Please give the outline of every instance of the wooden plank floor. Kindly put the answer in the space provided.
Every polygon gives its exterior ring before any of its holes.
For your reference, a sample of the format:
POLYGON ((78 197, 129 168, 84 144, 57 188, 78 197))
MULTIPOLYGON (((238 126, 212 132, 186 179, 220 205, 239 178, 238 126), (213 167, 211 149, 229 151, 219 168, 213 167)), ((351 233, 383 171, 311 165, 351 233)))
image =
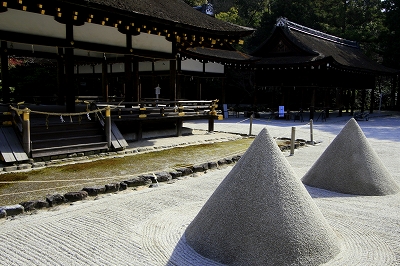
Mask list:
POLYGON ((5 162, 14 162, 19 161, 17 162, 25 161, 29 159, 27 155, 24 151, 14 131, 11 127, 0 127, 0 152, 5 162))

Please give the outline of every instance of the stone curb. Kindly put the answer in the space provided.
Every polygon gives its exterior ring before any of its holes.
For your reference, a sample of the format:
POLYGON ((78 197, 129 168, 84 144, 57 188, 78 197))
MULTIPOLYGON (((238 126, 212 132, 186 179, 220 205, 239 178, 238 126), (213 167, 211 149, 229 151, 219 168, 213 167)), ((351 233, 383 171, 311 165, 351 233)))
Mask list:
POLYGON ((84 187, 81 191, 76 191, 68 192, 63 195, 57 194, 51 195, 47 195, 45 200, 35 200, 23 202, 19 204, 7 206, 0 206, 0 219, 27 213, 40 209, 50 208, 57 205, 76 202, 76 201, 87 200, 87 197, 96 197, 101 194, 110 193, 117 193, 131 187, 147 186, 149 188, 157 188, 159 182, 167 183, 184 176, 192 176, 199 173, 217 169, 227 165, 236 163, 241 157, 241 155, 236 155, 231 157, 225 158, 219 160, 186 167, 182 167, 168 171, 163 171, 145 174, 121 181, 120 183, 110 183, 103 186, 84 187))
POLYGON ((96 151, 91 151, 83 153, 73 153, 73 154, 39 158, 35 160, 31 159, 27 162, 11 165, 2 165, 0 162, 0 175, 3 173, 8 173, 24 171, 47 167, 67 165, 68 164, 81 163, 110 158, 115 158, 137 154, 180 147, 196 145, 207 143, 210 144, 241 139, 244 137, 238 134, 228 133, 236 137, 224 137, 212 139, 187 142, 176 144, 147 147, 129 148, 124 150, 115 152, 115 151, 104 152, 96 151))

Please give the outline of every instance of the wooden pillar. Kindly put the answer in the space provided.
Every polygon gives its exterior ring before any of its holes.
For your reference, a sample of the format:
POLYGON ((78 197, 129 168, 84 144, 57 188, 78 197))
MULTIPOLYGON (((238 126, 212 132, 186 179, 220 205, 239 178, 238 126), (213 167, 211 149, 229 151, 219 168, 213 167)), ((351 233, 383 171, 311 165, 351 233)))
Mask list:
POLYGON ((177 61, 175 60, 171 60, 169 61, 170 65, 170 72, 169 95, 169 99, 176 102, 177 98, 180 98, 180 91, 178 94, 177 89, 180 86, 177 86, 177 61))
POLYGON ((366 94, 366 89, 364 88, 362 88, 362 92, 361 99, 362 97, 361 102, 361 110, 360 110, 362 114, 365 110, 365 106, 366 94))
POLYGON ((375 95, 375 86, 373 86, 371 90, 370 101, 370 114, 372 114, 374 109, 375 95))
POLYGON ((63 48, 58 47, 57 60, 57 93, 58 97, 57 104, 60 105, 64 105, 65 103, 64 95, 65 87, 65 80, 64 61, 64 53, 63 48))
POLYGON ((396 75, 395 77, 396 81, 397 93, 396 110, 400 110, 400 99, 399 101, 400 97, 400 82, 399 75, 396 75))
POLYGON ((140 97, 141 93, 139 75, 139 61, 137 57, 133 57, 132 62, 132 66, 133 66, 132 70, 132 74, 133 92, 133 101, 140 101, 140 97))
MULTIPOLYGON (((132 67, 132 56, 130 55, 125 55, 125 61, 124 65, 125 75, 125 101, 128 102, 132 102, 133 100, 133 86, 132 67)), ((133 105, 129 104, 130 105, 125 107, 130 107, 133 105)))
POLYGON ((65 81, 66 87, 65 85, 65 90, 66 112, 75 112, 75 88, 74 65, 74 51, 73 44, 74 46, 73 31, 73 24, 69 22, 66 25, 66 38, 68 43, 72 46, 65 48, 65 81))
POLYGON ((221 103, 226 103, 226 94, 225 96, 226 92, 225 83, 225 78, 221 78, 221 93, 220 98, 219 98, 221 103))
POLYGON ((179 75, 181 74, 181 58, 182 57, 178 56, 176 62, 177 63, 176 70, 176 99, 180 99, 182 98, 182 94, 181 92, 182 86, 181 81, 182 83, 183 76, 179 75))
POLYGON ((336 97, 337 99, 338 115, 340 117, 342 117, 343 105, 343 90, 342 88, 338 88, 336 97))
POLYGON ((105 57, 104 56, 102 63, 102 96, 104 101, 108 102, 109 100, 109 93, 108 88, 109 90, 108 79, 108 75, 107 62, 105 57))
POLYGON ((8 64, 8 51, 7 42, 5 41, 1 41, 1 70, 2 90, 2 102, 5 103, 9 103, 10 101, 9 77, 8 64))
MULTIPOLYGON (((133 87, 132 66, 132 56, 130 55, 125 55, 124 59, 125 59, 124 63, 125 77, 125 88, 124 86, 125 100, 127 102, 133 102, 133 94, 134 96, 133 89, 134 91, 133 87)), ((129 52, 132 48, 132 35, 128 33, 126 35, 126 47, 129 52)), ((132 104, 125 104, 125 107, 132 107, 132 104)))
POLYGON ((356 95, 355 97, 356 91, 356 89, 354 88, 352 89, 351 98, 351 113, 350 113, 352 117, 354 114, 355 103, 356 95))
POLYGON ((73 48, 65 48, 65 58, 66 56, 65 65, 65 74, 66 80, 65 85, 66 83, 65 91, 66 111, 69 112, 75 112, 75 99, 74 68, 74 53, 73 48))
POLYGON ((395 106, 396 104, 395 100, 396 94, 397 76, 395 75, 394 75, 391 78, 391 99, 390 106, 391 110, 395 110, 395 106))
POLYGON ((202 95, 201 97, 202 83, 202 78, 198 77, 194 78, 196 79, 196 100, 201 100, 201 99, 202 95))
POLYGON ((330 88, 325 88, 324 93, 324 103, 325 117, 328 118, 329 118, 330 112, 330 88))
POLYGON ((315 88, 312 88, 311 100, 310 107, 310 119, 314 119, 315 109, 315 88))
POLYGON ((156 87, 157 87, 157 78, 155 72, 155 63, 156 62, 152 61, 152 89, 156 87))

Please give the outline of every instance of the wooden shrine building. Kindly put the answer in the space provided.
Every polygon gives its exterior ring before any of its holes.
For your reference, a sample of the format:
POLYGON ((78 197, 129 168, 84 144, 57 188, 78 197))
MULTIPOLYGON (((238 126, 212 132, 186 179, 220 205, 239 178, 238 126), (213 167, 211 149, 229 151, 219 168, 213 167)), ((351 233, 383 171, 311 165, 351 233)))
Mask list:
POLYGON ((13 99, 9 89, 8 68, 8 56, 48 58, 58 63, 58 84, 54 84, 54 94, 58 96, 58 104, 65 104, 68 111, 74 111, 74 102, 81 93, 89 93, 102 97, 106 102, 111 95, 123 96, 126 102, 133 102, 154 95, 154 89, 162 82, 162 97, 173 101, 182 97, 179 82, 179 75, 192 75, 207 76, 204 74, 219 75, 224 72, 224 65, 234 60, 238 63, 248 64, 248 57, 242 56, 232 48, 232 43, 241 43, 243 37, 250 35, 255 30, 224 22, 200 12, 179 0, 153 0, 149 1, 131 0, 2 0, 0 6, 1 68, 3 88, 2 102, 6 103, 13 99), (98 92, 87 91, 88 81, 96 76, 98 92), (221 56, 207 56, 210 51, 221 56), (141 74, 144 78, 141 83, 141 74))
MULTIPOLYGON (((184 120, 209 119, 209 131, 213 130, 214 119, 219 118, 216 111, 218 100, 224 97, 223 85, 217 90, 204 90, 205 78, 223 77, 226 65, 249 65, 253 58, 234 49, 232 44, 241 44, 243 38, 253 33, 253 29, 224 22, 201 12, 178 0, 0 0, 1 83, 0 108, 10 108, 6 118, 0 117, 2 124, 13 128, 16 134, 15 139, 9 127, 1 136, 0 158, 11 163, 25 153, 25 157, 38 158, 92 151, 124 149, 127 145, 126 136, 130 135, 132 140, 141 140, 144 130, 165 130, 174 125, 178 136, 182 134, 182 124, 184 120), (40 88, 30 89, 17 96, 10 88, 9 60, 13 57, 43 59, 55 66, 57 79, 51 92, 45 92, 40 88), (34 104, 42 102, 35 99, 50 97, 51 104, 34 104), (89 105, 85 98, 95 100, 89 105)), ((43 79, 43 85, 50 80, 43 79)))
MULTIPOLYGON (((323 33, 292 22, 284 18, 279 18, 270 37, 251 54, 262 59, 256 63, 256 82, 259 89, 257 97, 273 101, 276 106, 281 105, 292 111, 309 108, 312 119, 316 109, 324 110, 329 116, 329 109, 338 109, 341 116, 344 107, 349 107, 353 114, 355 103, 355 93, 362 93, 361 111, 364 112, 366 93, 370 91, 370 112, 373 112, 374 93, 376 86, 376 79, 380 76, 390 76, 396 81, 399 71, 384 67, 368 58, 362 51, 358 43, 323 33)), ((397 84, 393 82, 392 96, 393 100, 397 84)))

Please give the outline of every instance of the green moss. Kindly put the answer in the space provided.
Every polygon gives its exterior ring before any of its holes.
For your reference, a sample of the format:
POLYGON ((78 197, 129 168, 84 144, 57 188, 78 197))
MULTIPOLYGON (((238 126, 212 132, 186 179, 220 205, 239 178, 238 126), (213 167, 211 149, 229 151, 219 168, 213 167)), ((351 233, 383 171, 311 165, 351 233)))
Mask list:
POLYGON ((44 168, 23 173, 10 173, 0 175, 0 180, 7 181, 26 181, 24 182, 0 186, 0 206, 14 204, 24 201, 40 199, 44 198, 47 194, 56 193, 62 194, 71 191, 81 190, 84 186, 103 185, 112 182, 119 182, 144 173, 155 172, 173 168, 214 161, 240 153, 242 153, 249 147, 253 140, 252 137, 238 140, 209 144, 196 145, 163 150, 156 150, 151 152, 128 155, 118 158, 108 158, 90 162, 44 168))

